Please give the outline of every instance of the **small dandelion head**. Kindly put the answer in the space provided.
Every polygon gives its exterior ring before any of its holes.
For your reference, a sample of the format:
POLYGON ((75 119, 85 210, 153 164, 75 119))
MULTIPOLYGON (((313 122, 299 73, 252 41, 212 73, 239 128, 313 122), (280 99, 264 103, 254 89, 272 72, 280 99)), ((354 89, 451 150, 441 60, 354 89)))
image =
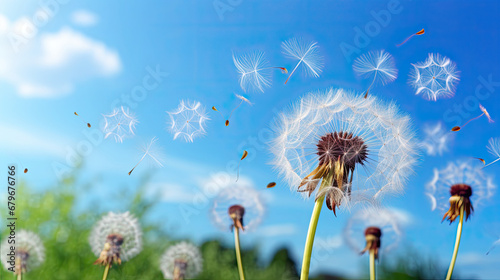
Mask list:
POLYGON ((7 255, 11 250, 12 244, 8 243, 9 239, 5 239, 0 246, 0 250, 2 253, 0 257, 3 265, 6 269, 13 266, 12 261, 15 263, 14 270, 14 274, 19 275, 19 274, 29 272, 42 264, 45 260, 45 248, 41 240, 38 235, 30 231, 20 230, 15 234, 15 255, 14 259, 7 255))
POLYGON ((388 252, 397 247, 402 236, 402 228, 404 224, 408 222, 409 214, 401 210, 393 209, 388 209, 376 207, 368 207, 360 210, 353 214, 347 223, 344 229, 343 234, 344 239, 349 246, 354 251, 363 253, 374 249, 376 258, 381 250, 382 238, 384 245, 383 252, 388 252), (364 239, 361 237, 364 231, 364 239))
POLYGON ((168 248, 162 256, 160 260, 160 269, 163 273, 165 279, 189 279, 194 278, 202 271, 203 265, 203 261, 200 250, 195 246, 186 242, 180 242, 168 248))
POLYGON ((120 265, 122 261, 126 261, 137 255, 142 249, 142 232, 137 219, 128 212, 115 214, 117 213, 110 212, 97 222, 93 228, 89 237, 89 241, 92 251, 98 258, 94 264, 99 264, 106 265, 116 263, 120 265))
POLYGON ((356 59, 353 64, 353 69, 358 76, 368 78, 373 78, 374 82, 377 81, 384 85, 389 83, 393 81, 397 78, 398 74, 398 70, 395 66, 395 62, 393 56, 383 50, 379 51, 373 51, 366 54, 362 55, 356 59))
POLYGON ((199 102, 193 102, 181 100, 179 105, 177 109, 173 111, 167 112, 170 118, 170 122, 168 124, 169 129, 174 136, 174 140, 180 137, 187 142, 193 142, 195 138, 204 135, 206 132, 205 127, 208 120, 210 120, 204 106, 199 102))
POLYGON ((429 198, 431 202, 431 206, 432 210, 439 209, 444 212, 443 220, 448 219, 451 223, 457 219, 460 215, 460 209, 464 206, 465 217, 467 221, 474 208, 470 198, 474 192, 474 204, 476 207, 493 196, 496 186, 493 182, 493 178, 487 174, 482 170, 482 166, 476 165, 469 161, 451 162, 443 169, 434 169, 434 175, 432 179, 426 186, 426 194, 429 198))
POLYGON ((109 136, 113 136, 116 142, 123 142, 123 139, 131 137, 135 135, 134 129, 136 124, 138 123, 137 119, 134 114, 130 112, 129 108, 123 107, 113 109, 112 113, 107 115, 103 115, 105 123, 103 130, 105 134, 105 138, 108 138, 109 136))
POLYGON ((222 189, 216 197, 215 197, 211 211, 211 217, 214 223, 222 230, 232 229, 235 227, 245 231, 254 229, 261 222, 265 209, 261 197, 257 191, 249 187, 232 186, 222 189), (245 225, 243 222, 243 217, 245 220, 245 225))

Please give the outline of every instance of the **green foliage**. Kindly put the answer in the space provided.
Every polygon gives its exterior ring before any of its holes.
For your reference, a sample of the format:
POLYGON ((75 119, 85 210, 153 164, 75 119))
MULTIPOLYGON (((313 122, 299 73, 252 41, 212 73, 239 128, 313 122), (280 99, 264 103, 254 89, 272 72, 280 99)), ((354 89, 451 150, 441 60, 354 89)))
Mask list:
MULTIPOLYGON (((79 195, 90 190, 91 184, 84 185, 77 183, 77 177, 70 177, 48 191, 41 193, 35 193, 29 186, 20 184, 17 189, 18 229, 25 229, 30 230, 40 235, 46 249, 46 259, 42 266, 23 275, 23 279, 59 279, 63 280, 72 279, 102 279, 104 267, 91 265, 96 259, 87 241, 91 228, 103 213, 102 208, 102 203, 116 203, 116 201, 93 201, 87 211, 82 211, 75 209, 75 203, 78 204, 79 195)), ((136 193, 121 192, 116 199, 129 204, 129 211, 137 217, 143 226, 144 236, 144 247, 142 253, 120 266, 116 265, 111 268, 108 279, 163 279, 163 275, 159 269, 159 260, 161 255, 168 246, 172 244, 172 240, 168 237, 168 233, 161 230, 159 225, 147 223, 145 217, 159 201, 146 199, 142 196, 144 183, 136 189, 136 193)), ((256 248, 242 251, 246 274, 248 279, 266 279, 287 280, 298 279, 295 263, 291 259, 286 249, 279 250, 275 255, 269 265, 265 266, 260 265, 256 248)), ((234 249, 222 246, 219 241, 208 241, 201 246, 204 262, 204 270, 198 279, 238 279, 238 274, 234 249)), ((2 268, 0 278, 11 273, 2 268)), ((3 228, 2 237, 7 236, 7 231, 3 228)), ((143 181, 147 181, 147 176, 143 181)))

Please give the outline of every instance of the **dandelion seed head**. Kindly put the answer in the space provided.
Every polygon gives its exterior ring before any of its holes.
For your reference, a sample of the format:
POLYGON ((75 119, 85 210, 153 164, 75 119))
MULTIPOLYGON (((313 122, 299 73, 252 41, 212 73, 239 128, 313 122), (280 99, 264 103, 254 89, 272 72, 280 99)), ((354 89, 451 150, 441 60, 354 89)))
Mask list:
POLYGON ((320 54, 319 49, 319 45, 315 42, 310 42, 308 43, 301 39, 293 38, 286 41, 282 42, 282 50, 285 56, 298 61, 295 67, 292 72, 299 67, 303 69, 307 76, 311 76, 316 78, 319 77, 323 69, 324 64, 323 62, 323 58, 320 54))
POLYGON ((92 251, 99 258, 106 244, 116 245, 119 246, 119 258, 123 261, 127 261, 139 254, 142 249, 142 231, 137 219, 128 212, 122 213, 117 213, 109 212, 96 223, 92 229, 88 240, 92 251))
POLYGON ((257 51, 249 53, 238 56, 233 55, 233 62, 236 67, 239 74, 239 80, 241 88, 245 92, 264 92, 265 88, 266 88, 271 86, 271 69, 268 63, 264 57, 264 52, 257 51))
POLYGON ((170 121, 168 124, 170 130, 174 137, 173 139, 181 138, 187 142, 193 142, 195 138, 199 137, 206 134, 205 126, 208 120, 210 120, 206 111, 203 105, 199 102, 193 101, 193 102, 181 100, 177 110, 172 111, 166 113, 170 116, 170 121))
POLYGON ((383 50, 379 51, 373 51, 362 55, 356 59, 353 64, 353 69, 356 74, 361 77, 366 78, 372 78, 384 85, 389 83, 393 81, 397 78, 398 72, 397 68, 395 67, 395 63, 394 59, 391 54, 388 53, 383 50))
POLYGON ((450 195, 452 196, 458 194, 458 190, 452 189, 452 186, 456 186, 465 185, 469 186, 471 194, 473 193, 471 200, 475 208, 482 205, 495 194, 496 186, 493 181, 493 178, 482 170, 482 166, 473 164, 471 161, 458 161, 456 162, 449 162, 445 168, 441 169, 434 168, 434 174, 431 180, 426 184, 425 191, 431 202, 431 210, 439 209, 440 211, 445 212, 450 206, 450 195))
POLYGON ((327 162, 334 165, 341 161, 344 172, 350 170, 349 180, 344 176, 341 187, 337 181, 332 185, 323 187, 323 191, 315 196, 327 195, 327 207, 329 196, 332 201, 346 209, 360 202, 371 204, 389 193, 400 193, 413 169, 417 156, 416 142, 410 119, 401 113, 395 104, 387 104, 374 97, 364 98, 341 89, 330 89, 325 92, 311 93, 303 97, 289 109, 279 114, 272 125, 275 137, 271 143, 270 148, 274 157, 272 163, 275 169, 287 183, 292 191, 301 191, 301 185, 310 192, 302 192, 305 197, 310 196, 326 172, 323 168, 327 162))
POLYGON ((174 271, 176 271, 176 266, 178 267, 179 273, 182 272, 184 277, 181 279, 189 279, 194 278, 202 271, 203 265, 203 259, 200 250, 195 246, 189 243, 185 242, 180 242, 170 247, 165 251, 160 260, 160 269, 163 273, 165 279, 170 279, 174 278, 174 271))
POLYGON ((138 122, 134 114, 130 112, 129 108, 123 107, 113 109, 112 113, 107 115, 103 115, 105 122, 103 130, 105 134, 105 138, 113 136, 116 142, 122 143, 124 138, 128 138, 134 136, 135 134, 134 132, 135 126, 138 122))
MULTIPOLYGON (((20 258, 20 263, 15 266, 15 274, 24 273, 28 272, 40 266, 45 260, 45 248, 39 236, 31 231, 23 230, 16 231, 15 240, 15 248, 16 257, 20 258)), ((7 262, 11 260, 7 254, 10 250, 10 248, 13 244, 8 243, 9 239, 4 239, 0 246, 1 255, 0 258, 3 265, 6 270, 12 265, 7 262)))
POLYGON ((368 207, 360 210, 354 213, 348 221, 343 231, 343 238, 350 248, 355 252, 359 253, 364 248, 366 243, 365 240, 366 231, 371 234, 375 233, 372 228, 376 228, 380 230, 381 236, 377 236, 380 238, 381 247, 380 250, 385 253, 397 248, 403 236, 403 228, 407 218, 407 215, 399 210, 374 207, 368 207))
POLYGON ((244 230, 246 231, 250 230, 251 231, 255 229, 261 222, 265 209, 261 196, 255 189, 248 187, 230 186, 221 190, 218 195, 214 198, 211 210, 211 216, 212 220, 217 227, 224 231, 230 230, 234 224, 233 220, 228 214, 229 208, 236 205, 243 208, 243 213, 239 212, 242 216, 244 212, 243 222, 244 230))
POLYGON ((454 97, 456 86, 459 80, 459 74, 454 63, 449 58, 435 54, 430 54, 426 60, 426 61, 413 64, 413 68, 410 74, 409 84, 416 89, 416 95, 421 94, 424 99, 435 101, 441 98, 445 98, 454 97))

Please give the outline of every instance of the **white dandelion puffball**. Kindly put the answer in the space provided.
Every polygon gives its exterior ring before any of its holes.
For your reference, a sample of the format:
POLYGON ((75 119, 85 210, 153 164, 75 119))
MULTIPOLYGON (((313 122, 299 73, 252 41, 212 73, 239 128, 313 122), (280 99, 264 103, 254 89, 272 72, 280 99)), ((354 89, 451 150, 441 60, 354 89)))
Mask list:
POLYGON ((107 115, 103 115, 105 122, 103 130, 105 134, 105 138, 108 138, 109 136, 113 136, 116 142, 123 142, 123 139, 131 137, 135 135, 134 129, 136 124, 138 123, 137 119, 134 114, 129 111, 129 109, 122 106, 122 107, 114 109, 112 113, 107 115))
POLYGON ((206 133, 205 128, 206 123, 209 119, 208 115, 204 107, 200 102, 194 101, 193 102, 181 100, 177 110, 172 111, 166 113, 170 116, 169 129, 174 135, 173 139, 181 138, 187 142, 192 142, 195 138, 203 135, 206 133))
POLYGON ((304 192, 304 196, 310 196, 324 176, 320 168, 331 166, 328 170, 333 169, 333 165, 339 164, 348 175, 343 177, 342 186, 334 179, 330 186, 321 187, 325 192, 317 193, 317 197, 329 192, 333 203, 347 207, 352 203, 364 201, 370 204, 376 199, 381 198, 386 193, 401 193, 416 162, 416 141, 409 116, 401 113, 394 103, 387 104, 372 96, 366 98, 341 89, 330 89, 325 92, 311 93, 303 97, 289 109, 280 113, 273 123, 274 137, 270 149, 274 157, 272 163, 275 169, 287 183, 292 191, 304 192), (300 189, 306 183, 306 190, 300 189))
POLYGON ((306 75, 311 76, 316 78, 319 77, 324 65, 323 62, 323 58, 320 54, 318 44, 315 42, 311 42, 307 43, 301 39, 293 38, 286 41, 282 42, 282 48, 283 54, 287 57, 298 61, 292 70, 290 76, 300 67, 305 71, 306 75))
POLYGON ((257 191, 250 187, 230 186, 221 190, 218 195, 214 198, 211 211, 211 217, 214 224, 222 230, 227 231, 232 228, 233 222, 228 213, 228 208, 234 205, 239 205, 244 208, 243 225, 245 231, 254 230, 261 222, 265 211, 265 207, 262 201, 262 197, 257 191))
POLYGON ((190 279, 195 277, 202 271, 203 267, 203 259, 200 250, 195 246, 189 243, 185 242, 180 242, 168 248, 161 257, 160 262, 160 269, 163 273, 165 279, 170 279, 174 278, 174 270, 176 262, 181 261, 186 265, 184 279, 190 279))
POLYGON ((471 161, 467 160, 465 161, 449 162, 445 168, 441 169, 434 168, 434 175, 431 181, 426 184, 426 195, 430 200, 432 210, 438 209, 441 211, 446 211, 450 206, 450 187, 457 184, 465 184, 471 187, 472 191, 470 199, 474 208, 475 209, 493 196, 496 190, 496 186, 493 181, 493 177, 484 172, 481 165, 474 165, 471 161))
POLYGON ((449 58, 435 54, 430 54, 426 60, 426 61, 413 64, 413 68, 410 74, 409 84, 416 89, 416 95, 421 94, 424 99, 435 101, 441 98, 445 98, 454 97, 456 86, 459 80, 459 74, 454 63, 449 58))
POLYGON ((373 51, 363 55, 354 60, 353 69, 356 74, 361 77, 365 78, 369 78, 373 79, 373 83, 378 81, 383 85, 387 84, 393 81, 397 78, 398 74, 398 70, 395 66, 395 61, 391 54, 388 53, 383 50, 379 51, 373 51))
POLYGON ((444 128, 443 122, 438 122, 433 125, 427 125, 424 129, 425 138, 420 144, 425 151, 427 155, 434 156, 440 156, 444 153, 448 151, 448 148, 454 139, 455 134, 449 132, 449 130, 444 128))
POLYGON ((5 238, 2 243, 0 247, 1 254, 0 258, 3 265, 7 271, 9 267, 13 266, 7 262, 14 261, 15 264, 15 258, 11 259, 7 254, 11 252, 10 247, 15 245, 15 254, 17 258, 20 258, 21 262, 21 267, 24 273, 32 270, 41 265, 45 260, 45 248, 41 240, 38 235, 30 231, 24 230, 19 230, 15 235, 15 244, 8 243, 9 239, 5 238))
POLYGON ((387 252, 396 248, 401 240, 403 235, 403 225, 408 222, 408 214, 399 210, 379 208, 373 207, 375 208, 365 208, 353 214, 347 223, 343 231, 343 237, 345 241, 351 249, 358 253, 364 248, 366 242, 364 233, 366 228, 371 227, 376 227, 382 230, 381 243, 381 252, 387 252))
POLYGON ((236 67, 239 74, 239 80, 241 88, 246 92, 264 92, 265 88, 270 87, 271 85, 271 73, 272 69, 267 62, 264 57, 264 52, 256 51, 251 53, 245 54, 238 56, 233 55, 233 62, 236 67))
POLYGON ((121 260, 125 261, 129 260, 139 254, 142 249, 142 231, 137 219, 128 212, 122 213, 116 213, 110 212, 101 218, 94 226, 89 237, 89 243, 94 254, 98 257, 103 249, 109 235, 112 234, 117 234, 123 238, 123 242, 120 248, 120 256, 121 260))

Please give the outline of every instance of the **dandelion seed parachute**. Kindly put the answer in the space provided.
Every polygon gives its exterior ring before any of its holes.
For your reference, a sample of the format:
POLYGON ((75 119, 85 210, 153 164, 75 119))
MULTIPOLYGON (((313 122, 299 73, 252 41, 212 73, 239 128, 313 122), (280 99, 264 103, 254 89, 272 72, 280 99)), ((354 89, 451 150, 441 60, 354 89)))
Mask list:
POLYGON ((251 187, 231 186, 221 190, 218 195, 214 198, 211 210, 211 218, 215 225, 222 230, 226 231, 232 228, 233 221, 228 214, 228 209, 234 205, 240 205, 245 208, 244 225, 244 230, 246 231, 255 229, 261 222, 265 209, 262 199, 259 193, 251 187))
POLYGON ((103 115, 105 123, 103 130, 105 134, 105 138, 113 136, 116 142, 122 143, 124 138, 129 138, 135 135, 134 129, 136 124, 138 123, 137 119, 133 113, 127 108, 122 106, 122 107, 114 109, 112 113, 107 115, 103 115))
POLYGON ((187 142, 193 142, 195 138, 199 137, 206 134, 205 126, 208 120, 210 120, 203 105, 199 102, 193 102, 181 100, 177 110, 172 111, 166 113, 169 115, 170 119, 168 126, 171 132, 174 136, 173 139, 181 138, 187 142))
POLYGON ((323 64, 323 58, 319 52, 319 45, 315 42, 311 42, 307 43, 301 39, 293 38, 282 43, 282 48, 284 55, 290 58, 298 61, 289 76, 285 83, 286 84, 296 70, 300 67, 304 70, 306 74, 315 78, 319 77, 324 65, 323 64))
POLYGON ((236 67, 239 74, 239 80, 241 88, 246 92, 264 92, 265 88, 271 87, 271 71, 272 67, 269 67, 269 63, 264 59, 264 53, 259 51, 254 52, 238 56, 233 55, 233 62, 236 67))
POLYGON ((369 78, 373 79, 372 85, 378 82, 384 85, 394 81, 398 75, 398 71, 395 65, 394 59, 391 54, 388 53, 383 50, 379 51, 375 51, 369 52, 359 57, 354 61, 353 65, 353 69, 356 74, 361 77, 365 78, 369 78))
POLYGON ((142 156, 138 163, 129 171, 128 175, 132 175, 131 174, 138 165, 145 159, 152 163, 154 165, 159 167, 163 167, 163 165, 164 157, 162 148, 157 145, 158 138, 154 137, 153 137, 149 143, 145 145, 141 148, 142 154, 142 156))
MULTIPOLYGON (((20 268, 23 274, 24 273, 28 272, 40 266, 45 260, 45 248, 39 236, 31 231, 24 230, 20 230, 16 233, 15 246, 16 250, 16 254, 21 260, 21 266, 20 268)), ((10 252, 10 247, 14 245, 8 243, 8 239, 4 239, 0 246, 0 250, 2 253, 0 257, 2 264, 6 270, 13 265, 8 263, 9 259, 6 253, 10 252)), ((16 265, 16 274, 19 273, 19 269, 16 265)))
POLYGON ((474 165, 470 159, 465 161, 449 162, 445 168, 441 169, 435 168, 433 178, 425 185, 425 192, 431 201, 431 210, 438 210, 444 213, 450 208, 450 189, 453 185, 460 184, 466 184, 472 187, 472 193, 471 200, 475 209, 479 206, 480 207, 489 199, 493 196, 497 187, 493 182, 493 178, 482 170, 482 165, 474 165))
POLYGON ((459 73, 456 68, 456 64, 448 58, 437 54, 430 54, 426 60, 426 61, 413 64, 413 68, 410 74, 409 84, 416 90, 415 94, 420 95, 425 99, 435 101, 441 98, 445 98, 454 97, 456 86, 459 80, 459 73))
POLYGON ((135 217, 128 212, 122 213, 116 213, 110 212, 104 216, 96 223, 92 229, 88 240, 92 251, 96 257, 100 257, 102 251, 110 235, 120 235, 124 242, 120 245, 120 259, 123 261, 127 261, 131 259, 141 252, 142 248, 142 231, 138 221, 135 217))
POLYGON ((190 279, 194 278, 202 271, 203 265, 203 259, 200 250, 195 246, 189 243, 185 242, 180 242, 168 248, 161 257, 160 262, 160 269, 163 274, 165 279, 170 279, 174 278, 174 271, 176 271, 176 266, 179 267, 181 263, 183 268, 185 266, 184 271, 178 273, 183 273, 183 279, 190 279))
POLYGON ((274 157, 272 163, 276 171, 287 183, 292 191, 300 191, 301 184, 306 183, 305 189, 310 193, 303 193, 304 196, 310 196, 322 178, 307 178, 309 174, 318 167, 321 151, 318 150, 318 141, 324 136, 335 132, 355 138, 362 139, 364 152, 353 145, 348 151, 341 147, 340 153, 346 162, 353 161, 360 157, 361 153, 366 153, 366 158, 352 173, 353 180, 341 186, 327 186, 320 192, 316 193, 316 198, 325 195, 332 196, 336 204, 348 209, 351 205, 361 202, 372 204, 386 194, 402 192, 403 188, 415 165, 417 156, 417 145, 409 116, 400 113, 395 104, 387 104, 371 96, 366 99, 342 89, 330 89, 325 92, 313 93, 307 95, 302 98, 290 109, 279 114, 272 126, 275 137, 271 143, 270 149, 274 157))

